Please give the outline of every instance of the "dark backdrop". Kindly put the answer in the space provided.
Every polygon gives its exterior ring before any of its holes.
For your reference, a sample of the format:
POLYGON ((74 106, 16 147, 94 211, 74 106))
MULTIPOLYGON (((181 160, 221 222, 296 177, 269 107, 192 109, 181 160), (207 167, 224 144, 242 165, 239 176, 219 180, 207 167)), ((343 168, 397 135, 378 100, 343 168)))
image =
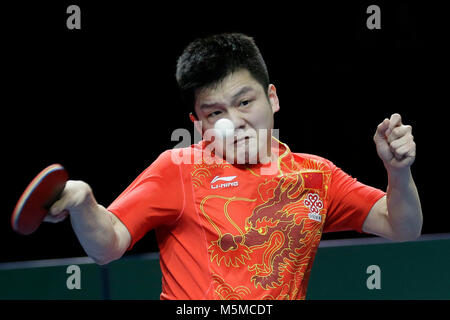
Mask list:
MULTIPOLYGON (((3 174, 0 231, 3 248, 0 261, 9 261, 79 256, 85 255, 68 222, 58 225, 45 225, 31 237, 18 236, 11 230, 9 219, 18 198, 31 179, 46 166, 56 162, 64 165, 74 180, 84 180, 91 185, 99 202, 107 207, 161 152, 176 145, 170 139, 172 131, 179 128, 193 129, 185 111, 181 109, 174 75, 177 58, 188 43, 197 37, 218 32, 244 32, 254 37, 268 65, 271 81, 277 88, 282 110, 276 116, 276 127, 280 129, 280 139, 294 151, 316 154, 327 158, 364 183, 385 189, 387 181, 383 166, 376 153, 372 138, 378 124, 395 112, 400 112, 406 124, 412 124, 419 154, 412 170, 421 195, 425 217, 423 233, 450 232, 450 219, 445 209, 446 163, 448 140, 444 93, 448 86, 448 52, 444 50, 443 8, 429 2, 420 4, 403 1, 387 3, 377 1, 352 3, 347 1, 318 2, 314 5, 293 1, 264 2, 258 1, 186 2, 182 4, 171 2, 155 5, 129 1, 114 2, 108 1, 59 1, 43 3, 29 2, 3 7, 2 21, 3 46, 2 123, 2 160, 3 174), (81 7, 82 29, 69 31, 66 27, 66 6, 76 3, 81 7), (382 30, 366 29, 366 7, 376 3, 382 8, 382 30)), ((155 236, 150 232, 131 253, 157 251, 155 236)), ((365 236, 352 232, 323 235, 325 239, 365 236)))

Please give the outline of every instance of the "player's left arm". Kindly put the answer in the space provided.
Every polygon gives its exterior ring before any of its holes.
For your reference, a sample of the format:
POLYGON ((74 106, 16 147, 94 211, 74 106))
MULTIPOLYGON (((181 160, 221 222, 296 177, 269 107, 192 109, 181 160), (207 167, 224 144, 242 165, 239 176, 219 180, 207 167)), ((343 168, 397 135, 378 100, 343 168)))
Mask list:
POLYGON ((402 120, 400 114, 393 114, 389 119, 385 119, 378 127, 374 139, 379 157, 382 159, 388 174, 388 182, 387 195, 381 199, 374 205, 364 223, 363 228, 364 232, 378 235, 396 241, 409 241, 417 239, 421 234, 423 219, 421 205, 418 192, 411 173, 410 167, 414 163, 416 155, 416 145, 413 138, 411 126, 402 124, 402 120))

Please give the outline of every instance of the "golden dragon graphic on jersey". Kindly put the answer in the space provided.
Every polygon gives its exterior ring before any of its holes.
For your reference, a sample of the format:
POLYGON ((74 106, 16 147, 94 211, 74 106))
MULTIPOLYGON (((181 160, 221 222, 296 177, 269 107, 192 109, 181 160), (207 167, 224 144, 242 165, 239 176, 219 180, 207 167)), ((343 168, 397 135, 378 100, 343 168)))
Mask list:
POLYGON ((207 183, 219 174, 227 175, 226 168, 214 169, 204 167, 208 172, 194 175, 204 182, 196 184, 196 188, 199 210, 206 224, 206 235, 209 240, 208 252, 212 263, 211 270, 214 279, 213 283, 216 295, 219 299, 247 299, 256 297, 251 293, 258 288, 264 295, 257 298, 268 299, 304 299, 306 285, 321 236, 325 213, 323 200, 326 196, 328 172, 319 162, 311 161, 300 168, 287 172, 283 172, 280 176, 269 178, 260 177, 256 192, 252 191, 237 196, 231 191, 222 190, 220 194, 212 193, 207 188, 207 183), (217 210, 222 211, 218 215, 217 210))
MULTIPOLYGON (((224 234, 210 246, 211 257, 220 264, 222 260, 229 261, 234 267, 244 263, 246 259, 251 260, 247 269, 254 274, 251 280, 255 286, 260 286, 264 289, 282 284, 282 272, 290 268, 298 268, 300 261, 303 244, 310 231, 304 230, 305 224, 304 219, 298 220, 296 214, 289 211, 288 206, 295 204, 304 198, 305 194, 299 191, 303 181, 299 175, 297 181, 290 184, 287 188, 283 189, 287 179, 283 177, 279 181, 276 188, 272 190, 273 196, 265 202, 255 208, 252 215, 247 218, 245 225, 245 233, 241 235, 224 234)), ((302 209, 299 205, 297 212, 301 213, 302 209)))

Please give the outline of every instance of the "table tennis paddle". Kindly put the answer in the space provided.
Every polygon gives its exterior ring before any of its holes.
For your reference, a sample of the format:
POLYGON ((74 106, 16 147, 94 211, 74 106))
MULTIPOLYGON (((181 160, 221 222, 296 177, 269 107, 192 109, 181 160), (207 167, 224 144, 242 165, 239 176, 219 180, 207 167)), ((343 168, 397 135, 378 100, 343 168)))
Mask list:
POLYGON ((64 167, 59 164, 53 164, 42 171, 35 177, 25 190, 18 202, 13 212, 11 219, 12 229, 23 235, 29 235, 35 232, 40 226, 49 212, 49 210, 52 206, 60 197, 68 180, 68 174, 64 167))

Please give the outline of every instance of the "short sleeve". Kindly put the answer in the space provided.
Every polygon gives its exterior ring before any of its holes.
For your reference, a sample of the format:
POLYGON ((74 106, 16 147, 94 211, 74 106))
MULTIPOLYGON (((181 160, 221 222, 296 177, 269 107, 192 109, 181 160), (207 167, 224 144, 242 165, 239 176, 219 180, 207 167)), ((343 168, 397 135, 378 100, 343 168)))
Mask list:
POLYGON ((172 162, 170 150, 165 152, 142 173, 107 209, 111 212, 126 226, 132 237, 132 242, 130 249, 149 231, 163 225, 169 225, 175 223, 182 213, 184 205, 184 194, 180 166, 172 162))
POLYGON ((328 196, 329 202, 327 215, 324 228, 324 232, 332 232, 354 230, 362 233, 362 227, 371 209, 377 201, 387 194, 383 191, 366 185, 358 181, 347 174, 339 168, 332 164, 331 179, 328 191, 328 196))

